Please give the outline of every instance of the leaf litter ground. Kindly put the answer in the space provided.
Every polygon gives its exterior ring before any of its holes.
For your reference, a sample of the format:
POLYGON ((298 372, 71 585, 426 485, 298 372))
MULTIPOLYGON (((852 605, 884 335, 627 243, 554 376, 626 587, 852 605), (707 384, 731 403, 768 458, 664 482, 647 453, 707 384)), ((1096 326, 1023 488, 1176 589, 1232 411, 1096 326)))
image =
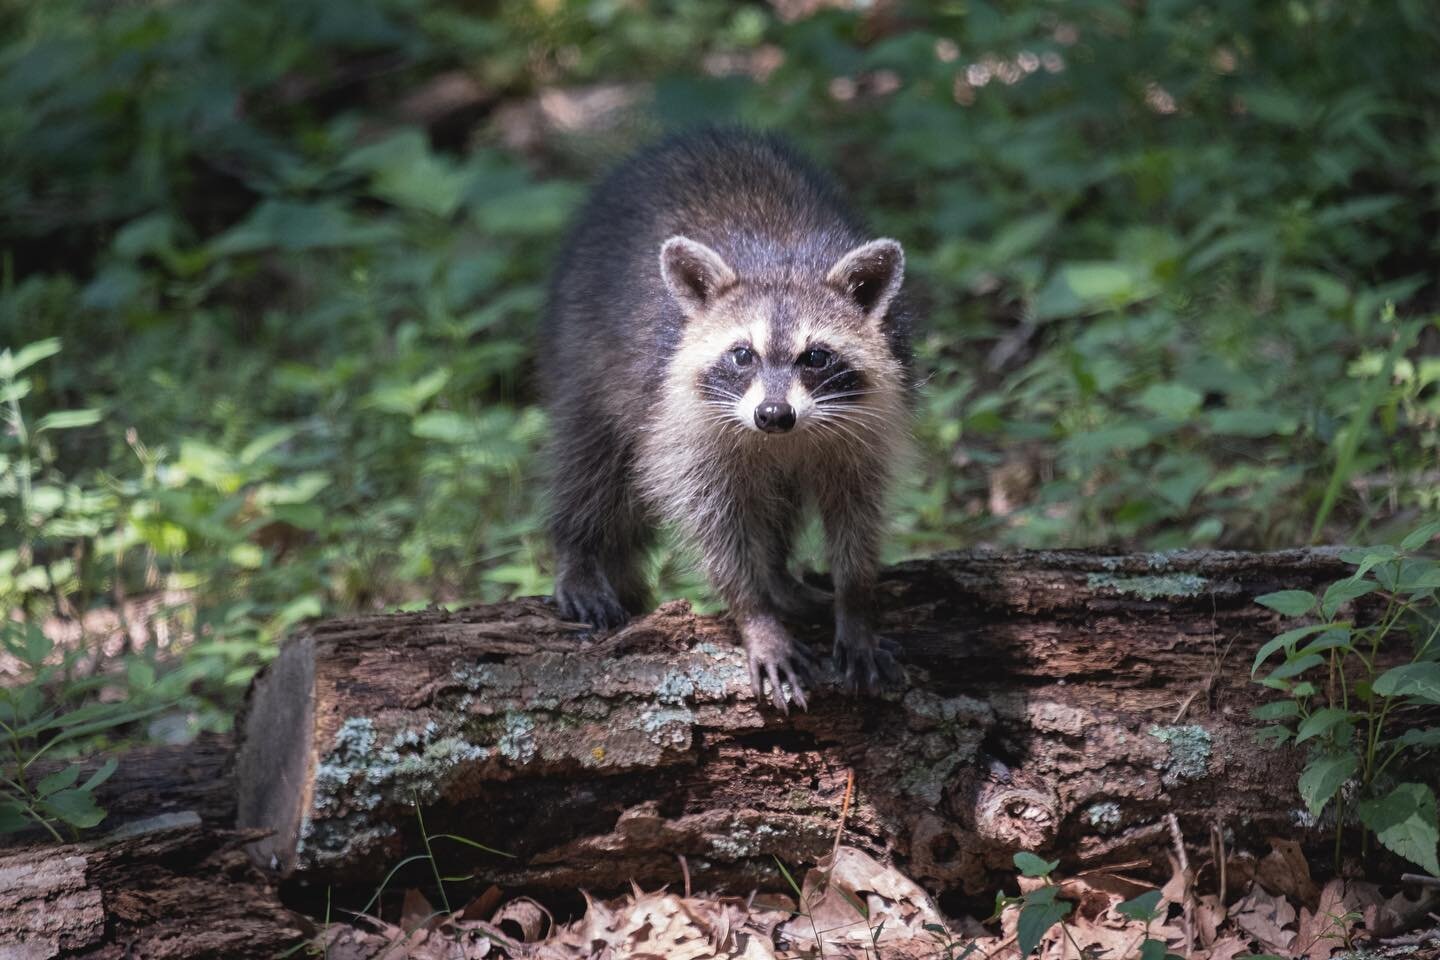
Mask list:
MULTIPOLYGON (((398 924, 363 916, 356 925, 330 924, 308 948, 333 960, 491 960, 618 960, 622 958, 764 960, 817 957, 899 960, 1018 959, 1019 905, 1008 905, 992 923, 945 919, 920 886, 859 850, 842 846, 803 877, 798 897, 755 895, 743 898, 640 891, 603 902, 586 896, 586 913, 577 920, 558 924, 543 906, 525 896, 508 901, 493 887, 456 912, 436 911, 419 891, 408 890, 398 924)), ((1125 960, 1147 956, 1146 940, 1164 943, 1166 956, 1210 960, 1250 957, 1436 960, 1440 955, 1440 891, 1422 887, 1416 899, 1365 881, 1336 878, 1317 886, 1297 843, 1272 839, 1272 850, 1261 858, 1241 853, 1226 858, 1225 880, 1202 891, 1192 870, 1171 858, 1171 879, 1162 887, 1150 924, 1127 916, 1116 908, 1154 886, 1125 872, 1149 865, 1140 861, 1094 870, 1056 882, 1056 897, 1075 905, 1063 924, 1048 929, 1034 954, 1045 960, 1125 960)), ((1021 893, 1033 892, 1048 881, 1021 877, 1021 893)))

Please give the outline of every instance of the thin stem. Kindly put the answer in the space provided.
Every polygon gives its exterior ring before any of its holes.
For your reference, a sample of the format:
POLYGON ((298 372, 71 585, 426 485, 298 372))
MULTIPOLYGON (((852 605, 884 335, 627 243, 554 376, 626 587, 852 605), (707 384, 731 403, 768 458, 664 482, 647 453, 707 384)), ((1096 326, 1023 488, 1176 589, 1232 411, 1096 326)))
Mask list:
POLYGON ((1342 856, 1342 843, 1344 816, 1344 805, 1342 797, 1336 796, 1336 815, 1335 836, 1333 858, 1333 865, 1337 875, 1340 871, 1342 856))
POLYGON ((65 840, 57 830, 53 827, 49 821, 27 806, 23 811, 48 831, 55 842, 64 844, 65 840))
POLYGON ((442 902, 447 913, 453 913, 448 900, 443 881, 439 873, 431 845, 429 836, 424 824, 423 817, 417 795, 412 795, 414 800, 417 818, 419 823, 421 836, 426 850, 427 858, 432 870, 442 902))

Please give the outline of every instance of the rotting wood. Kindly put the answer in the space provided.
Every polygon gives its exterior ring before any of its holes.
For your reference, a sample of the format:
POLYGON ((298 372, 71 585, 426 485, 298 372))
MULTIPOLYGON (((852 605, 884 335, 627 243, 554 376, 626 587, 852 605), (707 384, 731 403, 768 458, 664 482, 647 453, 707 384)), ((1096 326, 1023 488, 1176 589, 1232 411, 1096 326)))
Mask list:
POLYGON ((103 960, 213 957, 231 960, 270 959, 315 934, 311 921, 282 906, 240 848, 255 834, 208 829, 193 812, 167 814, 130 825, 99 841, 59 845, 39 844, 0 851, 0 958, 82 957, 103 960))
POLYGON ((598 891, 679 882, 681 854, 697 888, 738 892, 776 883, 773 855, 793 863, 819 860, 831 847, 848 773, 854 772, 857 796, 846 826, 846 843, 888 857, 929 890, 987 891, 1017 848, 1063 853, 1070 868, 1154 854, 1169 846, 1169 813, 1202 845, 1217 818, 1247 835, 1303 833, 1294 755, 1257 746, 1248 712, 1264 693, 1248 679, 1253 651, 1276 631, 1275 617, 1252 600, 1275 589, 1312 588, 1348 573, 1333 550, 1251 554, 1211 552, 1108 556, 1082 552, 958 553, 898 565, 883 575, 880 625, 905 648, 907 686, 884 699, 860 700, 823 685, 808 711, 784 718, 753 703, 729 621, 694 614, 683 601, 670 604, 595 643, 539 600, 331 621, 313 626, 291 641, 253 690, 238 767, 240 825, 275 831, 250 849, 259 863, 305 883, 371 879, 405 854, 420 850, 412 805, 422 805, 429 831, 455 833, 513 854, 514 860, 440 847, 446 870, 509 886, 598 891))

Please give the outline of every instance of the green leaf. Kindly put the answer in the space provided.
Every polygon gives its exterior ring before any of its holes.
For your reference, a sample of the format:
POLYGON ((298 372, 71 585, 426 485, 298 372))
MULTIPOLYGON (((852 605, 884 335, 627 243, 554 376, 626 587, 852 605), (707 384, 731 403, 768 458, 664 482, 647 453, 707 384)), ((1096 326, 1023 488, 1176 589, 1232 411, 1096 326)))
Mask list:
POLYGON ((1322 756, 1310 762, 1301 775, 1298 786, 1300 794, 1312 816, 1318 816, 1343 785, 1358 769, 1359 759, 1355 752, 1348 752, 1322 756))
POLYGON ((1416 783, 1402 783, 1382 799, 1362 801, 1356 810, 1362 822, 1371 829, 1386 848, 1420 866, 1432 875, 1440 876, 1440 863, 1437 859, 1437 844, 1440 840, 1440 829, 1437 825, 1437 808, 1436 799, 1430 787, 1416 783))
POLYGON ((99 410, 93 409, 75 409, 77 410, 58 411, 42 416, 37 422, 35 428, 35 434, 51 430, 60 430, 78 428, 92 425, 101 421, 101 414, 99 410))
POLYGON ((0 352, 0 378, 12 379, 36 363, 60 352, 62 341, 58 338, 50 338, 25 345, 15 353, 7 349, 0 352))
POLYGON ((1302 656, 1298 656, 1288 660, 1274 671, 1266 678, 1270 680, 1288 679, 1315 667, 1325 664, 1326 659, 1318 654, 1309 654, 1302 656))
POLYGON ((1017 937, 1021 957, 1028 957, 1035 949, 1048 931, 1070 913, 1072 905, 1067 902, 1054 900, 1053 888, 1046 887, 1031 894, 1026 899, 1026 905, 1021 909, 1017 927, 1017 937), (1037 897, 1046 891, 1051 891, 1048 897, 1037 897))
POLYGON ((1292 730, 1282 725, 1271 725, 1256 731, 1255 736, 1256 742, 1276 747, 1288 741, 1292 735, 1292 730))
POLYGON ((1149 923, 1156 919, 1159 904, 1163 893, 1157 889, 1148 891, 1120 904, 1115 909, 1123 916, 1142 923, 1149 923))
POLYGON ((1059 860, 1047 861, 1027 851, 1021 851, 1013 855, 1013 863, 1023 876, 1032 877, 1047 877, 1059 864, 1059 860))
POLYGON ((795 893, 797 897, 797 903, 803 896, 802 889, 785 866, 778 858, 772 856, 787 883, 795 893))
POLYGON ((1425 593, 1440 587, 1440 565, 1426 557, 1408 557, 1395 564, 1388 564, 1377 567, 1372 575, 1385 589, 1400 593, 1425 593))
POLYGON ((1256 719, 1264 722, 1268 722, 1298 716, 1300 712, 1299 704, 1295 700, 1285 699, 1272 702, 1252 709, 1252 716, 1256 719))
POLYGON ((132 696, 149 690, 155 685, 156 673, 153 664, 145 660, 136 658, 129 660, 126 664, 127 684, 132 696))
POLYGON ((1217 434, 1251 437, 1265 437, 1273 435, 1287 436, 1295 432, 1297 425, 1295 418, 1264 410, 1238 410, 1228 409, 1214 411, 1209 414, 1211 427, 1217 434))
POLYGON ((1137 401, 1139 405, 1159 416, 1174 420, 1186 420, 1199 408, 1203 400, 1203 394, 1181 383, 1171 382, 1151 385, 1140 396, 1137 401))
POLYGON ((1402 540, 1400 548, 1407 552, 1415 551, 1427 544, 1440 533, 1440 519, 1423 525, 1413 531, 1402 540))
POLYGON ((464 195, 475 175, 473 171, 459 169, 445 156, 432 152, 423 133, 417 130, 406 130, 389 138, 357 149, 348 156, 344 164, 347 169, 366 170, 373 174, 372 190, 377 197, 400 206, 427 212, 442 218, 450 217, 459 207, 464 195))
POLYGON ((38 669, 53 650, 54 645, 51 639, 38 624, 26 622, 24 629, 24 658, 28 666, 34 669, 38 669))
POLYGON ((1341 708, 1331 707, 1326 707, 1315 711, 1299 727, 1296 737, 1297 744, 1314 737, 1322 735, 1328 732, 1338 725, 1351 719, 1352 715, 1350 711, 1341 708))
POLYGON ((246 218, 212 240, 209 246, 210 253, 218 257, 233 256, 271 249, 293 252, 309 250, 378 244, 395 239, 396 233, 392 225, 364 220, 338 204, 327 202, 309 204, 294 201, 266 200, 255 207, 246 218))
POLYGON ((1260 665, 1277 651, 1283 648, 1290 652, 1296 640, 1333 628, 1332 624, 1313 624, 1287 631, 1266 642, 1257 653, 1252 668, 1252 678, 1254 677, 1260 665))
POLYGON ((36 787, 36 796, 43 798, 71 787, 77 781, 80 771, 80 766, 72 764, 41 779, 36 787))
POLYGON ((70 789, 61 791, 44 799, 41 805, 41 810, 77 828, 84 829, 97 826, 107 814, 96 803, 92 794, 80 789, 70 789))
POLYGON ((1301 590, 1284 590, 1255 597, 1256 602, 1289 617, 1304 616, 1316 608, 1317 599, 1313 593, 1301 590))
POLYGON ((1329 619, 1342 604, 1377 590, 1379 585, 1373 581, 1361 580, 1353 577, 1331 584, 1326 590, 1320 603, 1320 610, 1322 618, 1329 619))
POLYGON ((1146 939, 1141 943, 1140 960, 1165 960, 1166 954, 1166 945, 1164 942, 1151 939, 1146 939))
POLYGON ((1149 430, 1139 424, 1117 424, 1090 431, 1076 433, 1066 438, 1061 446, 1068 455, 1078 458, 1107 456, 1115 452, 1126 452, 1142 448, 1149 442, 1151 435, 1149 430))
POLYGON ((1393 560, 1399 553, 1394 547, 1384 544, 1346 551, 1341 554, 1341 560, 1358 566, 1352 578, 1362 577, 1371 569, 1378 564, 1393 560))
POLYGON ((80 789, 87 792, 91 792, 110 778, 118 767, 118 760, 112 756, 107 759, 85 782, 80 789))
POLYGON ((1440 662, 1417 662, 1392 668, 1376 679, 1372 688, 1376 694, 1383 696, 1411 696, 1440 706, 1440 662))
POLYGON ((1295 651, 1295 655, 1304 655, 1323 652, 1333 649, 1353 650, 1349 625, 1335 626, 1323 632, 1317 639, 1295 651))
POLYGON ((92 703, 69 712, 39 719, 16 731, 18 736, 29 736, 49 730, 58 730, 57 734, 45 743, 45 749, 79 737, 86 736, 146 718, 168 707, 164 704, 158 704, 143 708, 131 708, 125 702, 115 703, 92 703))
POLYGON ((459 444, 478 440, 480 433, 476 420, 453 411, 438 410, 423 414, 415 418, 411 424, 411 431, 415 436, 427 439, 459 444))
POLYGON ((1428 728, 1408 730, 1395 740, 1396 743, 1407 747, 1423 749, 1440 747, 1440 727, 1432 727, 1428 728))
POLYGON ((1108 262, 1088 262, 1065 265, 1060 271, 1066 283, 1076 296, 1087 302, 1123 303, 1135 298, 1141 285, 1135 271, 1128 264, 1108 262))

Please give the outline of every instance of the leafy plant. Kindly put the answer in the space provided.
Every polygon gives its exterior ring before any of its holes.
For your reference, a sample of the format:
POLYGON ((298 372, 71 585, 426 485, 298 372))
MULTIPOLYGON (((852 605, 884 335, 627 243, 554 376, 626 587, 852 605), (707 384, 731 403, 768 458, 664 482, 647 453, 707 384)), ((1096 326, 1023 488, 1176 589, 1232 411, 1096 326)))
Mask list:
POLYGON ((1348 814, 1354 817, 1388 849, 1440 876, 1436 853, 1440 835, 1432 784, 1397 780, 1395 776, 1440 747, 1440 727, 1424 724, 1440 703, 1440 614, 1435 597, 1440 585, 1440 563, 1420 551, 1440 532, 1440 521, 1418 527, 1395 546, 1383 545, 1347 551, 1342 557, 1356 569, 1351 576, 1331 584, 1320 594, 1291 589, 1255 598, 1287 618, 1312 621, 1288 629, 1263 645, 1256 655, 1251 673, 1264 686, 1283 692, 1287 698, 1256 708, 1256 717, 1271 722, 1260 735, 1271 742, 1307 745, 1310 755, 1299 782, 1299 792, 1312 816, 1318 816, 1334 801, 1337 853, 1348 814), (1377 620, 1363 625, 1343 614, 1358 600, 1371 595, 1381 609, 1377 620), (1260 670, 1278 656, 1280 662, 1261 677, 1260 670))
POLYGON ((30 395, 36 366, 59 352, 60 342, 52 339, 0 351, 0 398, 6 430, 0 441, 0 514, 12 536, 0 544, 0 599, 10 615, 0 619, 0 649, 12 659, 19 682, 0 687, 0 834, 41 827, 58 841, 63 827, 73 836, 100 823, 106 816, 93 794, 118 768, 112 756, 81 781, 82 766, 76 755, 119 729, 153 716, 175 699, 175 684, 158 685, 143 663, 133 662, 122 683, 132 688, 127 699, 103 701, 92 695, 110 680, 99 674, 100 658, 84 644, 86 598, 78 592, 79 570, 96 553, 124 553, 124 542, 111 526, 115 521, 113 498, 69 481, 55 469, 57 434, 94 425, 101 419, 97 410, 54 411, 31 423, 20 403, 30 395), (42 606, 30 602, 37 596, 48 602, 50 614, 73 625, 80 641, 66 649, 59 648, 38 621, 42 606), (62 553, 55 548, 62 542, 78 543, 77 549, 62 553), (92 661, 83 676, 78 668, 87 655, 92 661), (54 769, 40 777, 35 771, 46 765, 54 769))
POLYGON ((1017 942, 1021 957, 1029 957, 1050 929, 1059 924, 1064 935, 1069 936, 1062 922, 1074 909, 1071 903, 1058 899, 1059 888, 1050 877, 1060 861, 1047 861, 1029 852, 1022 851, 1014 854, 1013 861, 1022 876, 1045 880, 1044 885, 1014 898, 997 892, 993 921, 1009 906, 1019 906, 1020 910, 1017 926, 1017 942))
MULTIPOLYGON (((1017 922, 1017 945, 1022 958, 1030 956, 1051 929, 1058 925, 1077 955, 1085 955, 1065 925, 1064 920, 1073 911, 1073 904, 1059 898, 1060 886, 1051 876, 1059 865, 1059 860, 1049 861, 1027 851, 1020 851, 1013 855, 1013 861, 1021 876, 1042 880, 1042 885, 1017 897, 998 892, 991 920, 998 919, 1007 908, 1018 906, 1020 910, 1017 922)), ((1161 890, 1151 890, 1118 904, 1115 909, 1121 916, 1145 924, 1145 936, 1140 945, 1139 960, 1180 960, 1168 952, 1165 942, 1149 938, 1150 924, 1160 918, 1161 890)))
POLYGON ((1145 924, 1145 937, 1141 943, 1139 960, 1167 960, 1174 955, 1168 953, 1165 942, 1150 938, 1150 924, 1162 917, 1159 905, 1163 894, 1158 890, 1151 890, 1141 894, 1118 905, 1115 909, 1120 915, 1145 924))

